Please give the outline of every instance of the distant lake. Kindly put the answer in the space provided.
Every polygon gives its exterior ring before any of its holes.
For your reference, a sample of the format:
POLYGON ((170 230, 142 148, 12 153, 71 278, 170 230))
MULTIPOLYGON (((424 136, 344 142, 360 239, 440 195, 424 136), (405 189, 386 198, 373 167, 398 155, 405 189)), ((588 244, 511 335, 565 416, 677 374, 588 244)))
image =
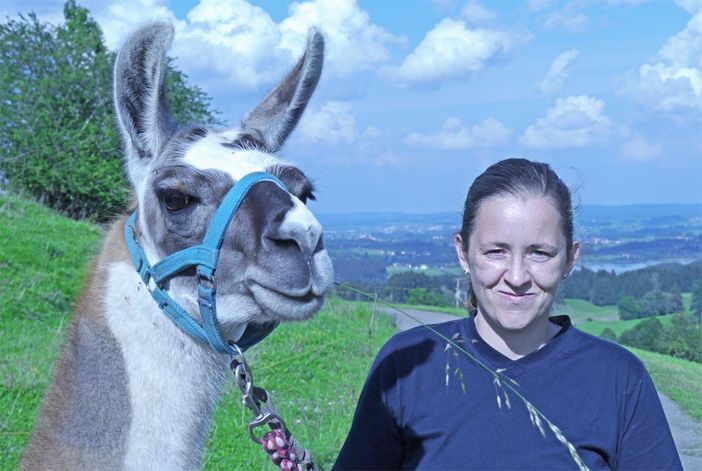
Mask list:
POLYGON ((581 259, 576 264, 576 270, 585 267, 593 271, 604 270, 609 271, 613 271, 618 274, 621 273, 664 263, 672 263, 689 264, 697 259, 672 259, 656 260, 649 262, 627 263, 607 263, 591 262, 581 259))

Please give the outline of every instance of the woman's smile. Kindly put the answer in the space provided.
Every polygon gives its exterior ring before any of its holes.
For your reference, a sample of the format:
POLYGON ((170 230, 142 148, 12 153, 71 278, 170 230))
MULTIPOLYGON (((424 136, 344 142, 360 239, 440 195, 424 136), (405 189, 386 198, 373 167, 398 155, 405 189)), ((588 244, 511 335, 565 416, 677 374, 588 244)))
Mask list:
POLYGON ((517 293, 506 291, 498 290, 498 293, 509 303, 515 305, 525 305, 534 301, 535 295, 534 293, 517 293))

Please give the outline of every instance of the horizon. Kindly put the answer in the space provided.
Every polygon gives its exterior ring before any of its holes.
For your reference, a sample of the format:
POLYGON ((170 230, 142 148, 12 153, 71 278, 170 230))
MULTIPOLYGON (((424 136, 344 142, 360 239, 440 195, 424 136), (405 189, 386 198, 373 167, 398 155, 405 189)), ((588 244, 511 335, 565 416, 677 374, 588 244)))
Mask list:
MULTIPOLYGON (((310 204, 320 214, 388 213, 427 214, 460 211, 470 182, 489 165, 504 158, 520 156, 549 163, 572 190, 576 207, 702 203, 702 106, 702 1, 642 2, 636 0, 586 3, 533 0, 525 3, 445 0, 405 3, 343 0, 277 1, 155 0, 81 1, 102 28, 107 46, 113 50, 139 25, 153 18, 173 21, 176 32, 170 55, 192 84, 201 87, 232 128, 292 66, 301 53, 308 27, 317 26, 326 38, 325 68, 316 93, 280 156, 299 166, 315 183, 318 200, 310 204)), ((63 23, 62 0, 7 1, 0 8, 3 17, 34 11, 42 22, 63 23)))
MULTIPOLYGON (((455 213, 455 210, 449 210, 444 210, 421 212, 415 212, 398 210, 378 211, 369 210, 353 211, 315 211, 319 215, 351 215, 390 214, 425 215, 448 213, 455 213)), ((686 206, 702 210, 702 203, 647 203, 622 204, 582 204, 574 208, 575 213, 584 208, 600 207, 617 208, 635 207, 686 206)), ((463 207, 458 210, 462 211, 463 207)))

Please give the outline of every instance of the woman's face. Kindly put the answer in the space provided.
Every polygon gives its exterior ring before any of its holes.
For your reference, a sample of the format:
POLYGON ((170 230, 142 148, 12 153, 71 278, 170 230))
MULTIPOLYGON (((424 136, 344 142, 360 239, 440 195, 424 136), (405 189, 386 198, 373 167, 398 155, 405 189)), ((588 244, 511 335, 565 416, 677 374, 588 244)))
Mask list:
POLYGON ((568 259, 566 240, 561 224, 560 215, 550 199, 540 196, 527 196, 499 195, 482 200, 475 217, 473 231, 469 238, 467 254, 462 251, 460 235, 456 237, 456 246, 462 266, 470 271, 472 285, 477 301, 478 313, 498 329, 515 333, 541 322, 546 322, 561 279, 572 269, 578 250, 577 242, 573 246, 572 258, 568 259))

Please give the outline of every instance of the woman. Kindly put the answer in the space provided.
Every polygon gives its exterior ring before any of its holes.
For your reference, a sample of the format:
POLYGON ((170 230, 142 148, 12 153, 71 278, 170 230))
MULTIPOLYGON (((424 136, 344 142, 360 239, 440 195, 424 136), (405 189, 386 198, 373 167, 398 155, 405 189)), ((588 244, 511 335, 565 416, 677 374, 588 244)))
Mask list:
POLYGON ((334 467, 338 469, 574 469, 683 469, 652 381, 641 362, 624 348, 576 330, 567 316, 549 317, 561 280, 567 278, 578 256, 579 246, 573 239, 573 217, 569 189, 547 165, 522 159, 507 159, 490 167, 472 183, 465 202, 462 229, 455 237, 455 246, 461 267, 470 278, 470 317, 434 326, 440 336, 421 326, 393 337, 378 354, 362 392, 349 434, 334 467), (457 345, 481 363, 470 359, 457 345), (528 408, 517 392, 531 404, 528 408))

